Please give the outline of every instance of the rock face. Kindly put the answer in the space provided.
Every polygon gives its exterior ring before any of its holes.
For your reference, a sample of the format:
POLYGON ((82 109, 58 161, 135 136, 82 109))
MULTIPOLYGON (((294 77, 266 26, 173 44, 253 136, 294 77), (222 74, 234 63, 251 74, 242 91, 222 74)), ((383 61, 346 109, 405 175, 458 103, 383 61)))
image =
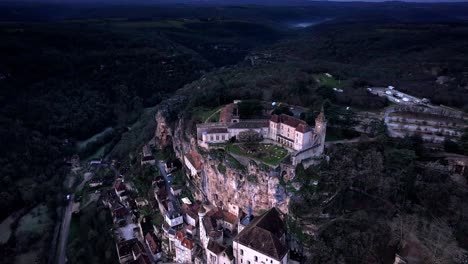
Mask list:
POLYGON ((280 183, 279 173, 260 170, 256 164, 250 163, 246 172, 227 167, 225 162, 212 159, 205 159, 203 169, 204 176, 207 180, 205 191, 210 201, 217 206, 227 206, 231 204, 239 206, 245 212, 249 207, 257 214, 272 207, 276 207, 286 214, 288 211, 289 198, 284 188, 280 183), (226 166, 225 173, 219 171, 219 166, 226 166))
POLYGON ((232 161, 233 157, 223 151, 218 150, 208 151, 203 151, 198 148, 196 140, 193 135, 186 133, 185 122, 182 118, 178 118, 172 129, 163 113, 158 112, 156 116, 157 127, 155 134, 156 142, 162 147, 172 144, 174 150, 178 158, 183 161, 186 154, 191 153, 196 155, 201 158, 202 166, 199 175, 192 177, 189 176, 189 184, 195 197, 200 200, 207 200, 217 206, 227 207, 234 204, 246 213, 249 207, 256 214, 275 206, 284 213, 288 213, 288 206, 290 198, 285 189, 280 183, 281 175, 288 175, 279 168, 271 168, 263 164, 258 165, 253 161, 247 162, 249 164, 233 166, 232 161))
POLYGON ((157 124, 155 133, 156 145, 161 149, 166 147, 171 144, 172 137, 172 133, 171 129, 166 122, 166 118, 162 115, 160 111, 158 111, 155 118, 156 118, 156 122, 157 124))

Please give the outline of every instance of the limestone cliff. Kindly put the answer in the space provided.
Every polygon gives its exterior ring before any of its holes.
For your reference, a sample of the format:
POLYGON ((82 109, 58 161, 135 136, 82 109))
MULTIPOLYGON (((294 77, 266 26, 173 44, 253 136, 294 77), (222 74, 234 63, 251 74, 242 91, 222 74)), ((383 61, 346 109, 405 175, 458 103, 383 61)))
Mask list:
POLYGON ((194 158, 201 162, 200 172, 194 177, 189 176, 189 184, 194 195, 199 200, 205 199, 217 206, 223 206, 236 205, 245 212, 250 206, 255 214, 275 206, 283 212, 287 213, 290 198, 285 189, 280 183, 280 175, 284 173, 280 168, 272 168, 263 164, 259 164, 244 158, 235 158, 222 150, 214 150, 206 151, 198 147, 196 138, 191 134, 186 121, 182 118, 176 118, 172 125, 166 117, 167 113, 159 111, 156 116, 157 127, 155 134, 156 141, 162 147, 166 146, 172 143, 173 148, 178 158, 183 161, 186 154, 194 155, 194 158))

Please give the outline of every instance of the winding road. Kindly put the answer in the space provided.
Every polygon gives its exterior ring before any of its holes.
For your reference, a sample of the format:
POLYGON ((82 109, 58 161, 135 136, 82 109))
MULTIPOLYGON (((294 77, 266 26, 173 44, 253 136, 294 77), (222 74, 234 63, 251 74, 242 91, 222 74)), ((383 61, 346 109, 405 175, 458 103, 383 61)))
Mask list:
POLYGON ((60 264, 65 264, 67 260, 66 259, 66 249, 68 238, 69 232, 69 228, 71 220, 73 209, 74 199, 74 195, 73 193, 70 197, 69 201, 64 214, 60 230, 60 235, 58 247, 58 256, 57 263, 60 264))

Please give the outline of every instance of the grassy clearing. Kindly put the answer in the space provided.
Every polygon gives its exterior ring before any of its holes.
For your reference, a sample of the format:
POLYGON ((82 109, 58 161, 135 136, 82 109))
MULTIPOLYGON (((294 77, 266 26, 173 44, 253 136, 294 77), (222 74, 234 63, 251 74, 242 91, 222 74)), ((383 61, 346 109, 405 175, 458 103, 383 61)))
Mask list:
POLYGON ((51 221, 48 209, 45 205, 39 205, 34 208, 28 213, 20 219, 18 227, 16 231, 16 234, 27 232, 40 233, 38 234, 44 233, 51 221))
POLYGON ((361 134, 352 130, 348 130, 336 128, 334 127, 329 127, 331 128, 327 128, 326 139, 327 143, 329 141, 336 141, 348 139, 352 139, 357 137, 361 134))
POLYGON ((250 145, 244 144, 235 144, 233 145, 229 145, 226 149, 230 152, 237 155, 242 156, 253 158, 259 160, 264 163, 272 165, 278 165, 283 158, 288 154, 287 150, 279 146, 270 144, 248 144, 250 145))
POLYGON ((6 243, 9 239, 11 235, 12 231, 11 227, 12 223, 16 220, 17 216, 14 215, 17 213, 14 213, 12 214, 1 222, 0 225, 0 244, 6 243))
POLYGON ((221 105, 220 107, 214 108, 197 107, 193 109, 192 115, 197 118, 201 120, 203 122, 218 122, 219 120, 219 116, 220 116, 218 111, 223 107, 221 105))
POLYGON ((78 149, 80 150, 84 148, 90 143, 97 140, 100 137, 104 136, 109 133, 112 133, 113 129, 112 127, 107 127, 107 128, 100 132, 85 140, 78 142, 77 145, 78 149))
POLYGON ((320 84, 330 88, 340 88, 342 85, 342 81, 337 80, 333 77, 330 77, 325 74, 316 74, 312 76, 320 83, 320 84))
POLYGON ((79 219, 76 218, 78 217, 72 216, 72 218, 70 224, 68 240, 68 244, 72 241, 77 238, 80 231, 79 223, 79 219))

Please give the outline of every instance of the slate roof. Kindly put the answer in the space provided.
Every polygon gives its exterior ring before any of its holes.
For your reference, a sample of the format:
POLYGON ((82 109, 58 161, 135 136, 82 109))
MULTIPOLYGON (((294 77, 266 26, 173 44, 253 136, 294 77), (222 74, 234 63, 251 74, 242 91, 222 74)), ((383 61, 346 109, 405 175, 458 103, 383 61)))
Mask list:
POLYGON ((210 129, 209 129, 206 131, 208 135, 209 134, 225 133, 229 133, 228 132, 227 128, 212 128, 210 129))
POLYGON ((134 244, 133 245, 132 250, 135 255, 141 254, 145 252, 143 244, 139 241, 138 241, 134 244))
POLYGON ((229 125, 230 130, 231 129, 234 129, 239 128, 239 129, 243 128, 250 129, 257 128, 261 128, 268 127, 269 125, 269 121, 265 119, 266 120, 242 120, 236 123, 233 123, 229 125))
POLYGON ((117 245, 117 249, 120 257, 132 254, 132 251, 133 245, 137 243, 139 241, 135 238, 129 240, 118 242, 117 245))
POLYGON ((218 255, 224 251, 227 248, 210 239, 208 245, 207 244, 207 249, 217 255, 218 255))
POLYGON ((254 218, 254 220, 236 236, 235 241, 252 249, 280 261, 288 251, 287 247, 280 240, 285 233, 286 229, 279 212, 276 208, 273 208, 258 217, 254 218))

